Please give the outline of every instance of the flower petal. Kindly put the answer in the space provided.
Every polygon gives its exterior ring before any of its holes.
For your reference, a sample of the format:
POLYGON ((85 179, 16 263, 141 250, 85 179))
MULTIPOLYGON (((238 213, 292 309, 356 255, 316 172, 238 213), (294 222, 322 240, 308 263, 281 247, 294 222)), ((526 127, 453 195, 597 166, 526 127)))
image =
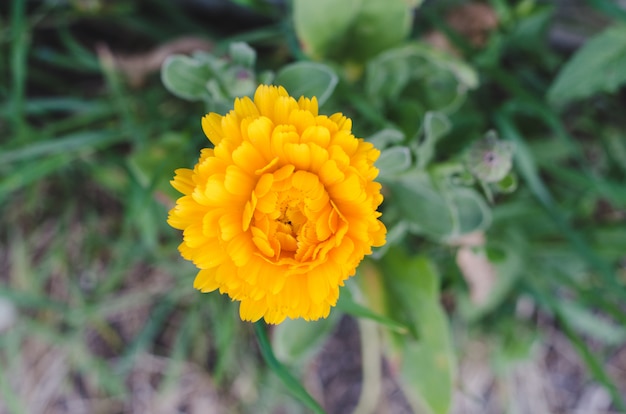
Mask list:
POLYGON ((231 165, 227 167, 224 179, 224 188, 230 193, 234 195, 240 195, 249 196, 251 193, 255 184, 253 178, 239 167, 234 165, 231 165))
POLYGON ((320 272, 316 272, 311 274, 307 275, 307 285, 310 297, 311 297, 313 304, 318 304, 322 303, 327 296, 330 290, 327 278, 325 273, 320 272))
POLYGON ((202 118, 201 123, 203 131, 207 137, 214 145, 218 145, 221 140, 223 139, 224 135, 221 122, 223 117, 215 113, 211 113, 206 115, 202 118))
POLYGON ((247 300, 242 300, 241 302, 239 311, 241 319, 246 321, 255 322, 259 320, 267 311, 267 305, 264 300, 259 301, 247 300))
POLYGON ((210 292, 215 290, 219 288, 219 285, 215 279, 215 271, 212 269, 203 269, 198 272, 195 279, 193 287, 198 290, 204 293, 210 292))

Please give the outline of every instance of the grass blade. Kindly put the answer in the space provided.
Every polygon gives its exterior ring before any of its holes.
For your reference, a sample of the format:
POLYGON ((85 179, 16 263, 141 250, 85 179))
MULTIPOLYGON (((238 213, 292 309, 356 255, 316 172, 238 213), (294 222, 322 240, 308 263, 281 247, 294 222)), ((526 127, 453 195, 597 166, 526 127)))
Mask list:
POLYGON ((30 310, 49 310, 59 312, 65 315, 70 314, 70 308, 64 303, 49 298, 12 289, 8 287, 0 287, 0 297, 5 298, 18 307, 30 310))
POLYGON ((34 165, 30 165, 29 168, 18 169, 11 174, 2 178, 0 182, 0 200, 3 200, 14 191, 24 187, 38 180, 47 176, 55 171, 67 166, 68 164, 68 159, 64 156, 59 156, 44 160, 34 165))
POLYGON ((2 371, 0 369, 0 410, 6 409, 10 414, 26 414, 27 410, 25 405, 16 391, 12 386, 10 377, 12 373, 20 372, 20 357, 23 337, 21 329, 13 329, 0 335, 0 356, 6 357, 6 366, 3 361, 2 371))
POLYGON ((151 317, 132 344, 130 344, 120 359, 119 365, 116 367, 118 372, 125 376, 129 372, 135 362, 137 353, 153 344, 154 339, 167 318, 171 313, 176 303, 169 298, 164 298, 157 304, 151 313, 151 317))
POLYGON ((608 390, 615 405, 621 412, 626 412, 626 405, 615 384, 608 375, 597 358, 586 343, 582 339, 569 325, 569 324, 563 316, 558 308, 553 309, 562 329, 572 344, 591 372, 594 378, 604 386, 608 390))
POLYGON ((614 404, 622 412, 626 412, 626 405, 615 384, 608 375, 600 362, 581 337, 572 328, 566 318, 561 311, 559 306, 551 296, 541 293, 539 288, 526 283, 530 291, 540 304, 547 308, 550 312, 554 314, 561 328, 583 361, 587 366, 594 378, 605 387, 610 394, 614 404))
POLYGON ((11 48, 12 96, 13 112, 12 117, 15 133, 21 137, 24 132, 26 126, 24 122, 23 110, 25 93, 25 87, 27 72, 27 67, 26 62, 28 47, 28 40, 27 35, 28 31, 27 24, 25 17, 25 0, 16 0, 12 2, 11 18, 12 34, 13 41, 11 48))
POLYGON ((594 252, 580 233, 575 231, 567 220, 565 214, 556 204, 550 192, 540 177, 537 167, 527 145, 507 113, 500 111, 495 116, 494 120, 500 131, 502 136, 514 142, 516 146, 515 159, 519 171, 531 191, 550 216, 574 249, 583 257, 590 267, 594 269, 602 276, 604 283, 613 288, 607 292, 619 294, 624 294, 624 287, 619 284, 611 267, 594 252))
MULTIPOLYGON (((103 101, 92 101, 78 98, 68 97, 46 97, 44 98, 32 98, 25 102, 24 109, 25 113, 29 115, 39 115, 51 113, 76 112, 81 112, 102 111, 109 108, 109 104, 103 101)), ((12 106, 8 103, 0 106, 0 115, 5 116, 10 116, 12 106)))
POLYGON ((78 132, 59 139, 52 139, 41 141, 37 143, 13 150, 5 151, 0 154, 0 164, 4 164, 18 161, 22 161, 55 154, 66 154, 70 152, 75 152, 84 149, 92 149, 100 147, 104 145, 109 145, 126 139, 126 135, 118 131, 87 131, 85 132, 78 132))

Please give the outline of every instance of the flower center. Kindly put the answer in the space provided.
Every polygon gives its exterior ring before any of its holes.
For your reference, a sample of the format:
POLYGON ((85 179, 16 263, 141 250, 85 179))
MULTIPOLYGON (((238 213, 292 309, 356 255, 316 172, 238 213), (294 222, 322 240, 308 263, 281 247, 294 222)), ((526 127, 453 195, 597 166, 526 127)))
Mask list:
POLYGON ((260 178, 244 213, 244 228, 248 217, 253 242, 262 256, 273 262, 289 261, 306 262, 314 259, 323 251, 329 250, 323 247, 328 240, 338 229, 339 214, 334 207, 323 185, 315 174, 304 171, 295 171, 294 166, 286 166, 272 173, 265 173, 260 178))
POLYGON ((297 237, 302 227, 307 222, 307 217, 304 212, 304 208, 306 203, 306 199, 302 192, 293 190, 281 193, 278 197, 278 209, 280 216, 275 220, 292 236, 297 237))

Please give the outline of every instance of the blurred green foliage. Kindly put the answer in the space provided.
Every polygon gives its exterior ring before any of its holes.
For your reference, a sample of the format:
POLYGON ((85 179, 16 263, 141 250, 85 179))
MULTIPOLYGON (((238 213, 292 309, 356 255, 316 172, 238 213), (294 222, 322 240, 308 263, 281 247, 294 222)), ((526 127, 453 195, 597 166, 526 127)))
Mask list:
POLYGON ((61 353, 68 362, 64 386, 72 390, 77 374, 90 394, 129 405, 133 394, 121 382, 142 366, 142 355, 151 354, 166 358, 159 391, 175 389, 185 363, 203 368, 219 390, 229 390, 224 406, 242 413, 282 405, 298 412, 303 409, 285 397, 277 378, 312 411, 321 410, 297 381, 345 313, 376 322, 384 356, 399 366, 398 377, 413 406, 438 414, 449 411, 456 369, 454 327, 460 325, 502 341, 501 358, 513 358, 530 351, 537 314, 548 315, 566 334, 595 379, 609 390, 615 409, 625 410, 623 398, 603 366, 603 358, 626 339, 626 268, 626 153, 624 88, 626 68, 625 16, 604 0, 588 1, 591 8, 606 13, 606 27, 570 56, 546 45, 556 8, 539 1, 490 0, 499 22, 476 44, 444 17, 463 2, 349 1, 292 1, 284 9, 258 0, 236 2, 261 15, 259 26, 233 32, 232 24, 207 23, 172 2, 34 1, 17 0, 0 5, 0 298, 17 311, 0 337, 0 399, 12 413, 33 411, 11 376, 23 368, 22 354, 33 339, 61 353), (319 97, 322 113, 343 112, 353 119, 354 131, 380 148, 380 180, 386 188, 383 219, 389 229, 387 245, 375 252, 341 293, 341 300, 329 319, 311 324, 291 320, 271 331, 239 322, 234 304, 216 295, 206 297, 192 290, 193 267, 177 257, 180 236, 164 223, 176 193, 167 184, 175 168, 193 165, 199 148, 206 146, 199 122, 205 111, 227 112, 234 97, 252 93, 258 82, 282 84, 293 94, 319 97), (213 50, 169 56, 161 71, 153 67, 135 87, 119 63, 123 55, 139 55, 177 36, 199 36, 212 42, 213 50), (484 302, 472 301, 473 285, 456 261, 459 249, 470 246, 498 275, 484 302), (438 50, 423 40, 432 29, 444 35, 454 52, 438 50), (521 297, 533 300, 533 317, 521 318, 515 309, 521 297), (485 242, 469 246, 464 236, 481 232, 485 242), (248 378, 259 390, 231 391, 248 378), (444 311, 441 294, 454 298, 444 311), (590 348, 589 340, 598 341, 604 352, 590 348), (130 325, 123 315, 134 315, 138 322, 130 325))

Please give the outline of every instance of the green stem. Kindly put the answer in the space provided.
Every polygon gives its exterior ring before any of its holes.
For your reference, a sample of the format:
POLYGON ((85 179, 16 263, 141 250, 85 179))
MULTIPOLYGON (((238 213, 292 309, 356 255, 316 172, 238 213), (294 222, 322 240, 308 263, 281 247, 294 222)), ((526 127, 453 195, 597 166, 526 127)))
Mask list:
POLYGON ((254 330, 258 340, 262 356, 269 367, 281 380, 294 397, 298 399, 316 414, 325 414, 325 412, 315 399, 309 394, 301 384, 286 368, 275 356, 272 350, 265 328, 265 324, 260 321, 254 324, 254 330))

